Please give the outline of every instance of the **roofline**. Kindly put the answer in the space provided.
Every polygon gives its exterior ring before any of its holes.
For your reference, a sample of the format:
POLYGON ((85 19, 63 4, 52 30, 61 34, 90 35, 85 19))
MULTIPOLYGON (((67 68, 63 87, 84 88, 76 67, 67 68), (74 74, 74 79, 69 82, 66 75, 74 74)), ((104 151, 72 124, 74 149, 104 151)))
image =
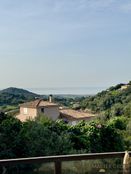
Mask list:
POLYGON ((28 106, 24 105, 26 106, 22 105, 19 105, 20 107, 25 108, 32 108, 36 109, 44 107, 44 108, 55 107, 59 107, 59 105, 52 105, 42 106, 38 106, 34 107, 28 106))
POLYGON ((72 119, 73 121, 73 119, 77 120, 81 120, 84 119, 82 120, 87 119, 95 118, 95 116, 89 116, 79 117, 75 117, 71 115, 62 113, 60 111, 60 116, 63 117, 61 116, 65 117, 64 116, 72 119))

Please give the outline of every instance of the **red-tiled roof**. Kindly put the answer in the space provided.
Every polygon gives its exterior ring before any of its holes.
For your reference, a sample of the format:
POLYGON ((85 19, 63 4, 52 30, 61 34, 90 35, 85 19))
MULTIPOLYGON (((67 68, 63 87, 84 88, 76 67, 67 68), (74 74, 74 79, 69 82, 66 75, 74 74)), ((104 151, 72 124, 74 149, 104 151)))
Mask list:
POLYGON ((33 108, 42 107, 46 107, 59 106, 57 104, 50 102, 39 99, 34 101, 24 103, 20 105, 20 107, 33 108))
POLYGON ((75 119, 86 119, 96 116, 94 114, 85 112, 77 111, 70 109, 62 109, 61 111, 60 109, 60 113, 64 118, 64 116, 67 117, 65 116, 75 119))

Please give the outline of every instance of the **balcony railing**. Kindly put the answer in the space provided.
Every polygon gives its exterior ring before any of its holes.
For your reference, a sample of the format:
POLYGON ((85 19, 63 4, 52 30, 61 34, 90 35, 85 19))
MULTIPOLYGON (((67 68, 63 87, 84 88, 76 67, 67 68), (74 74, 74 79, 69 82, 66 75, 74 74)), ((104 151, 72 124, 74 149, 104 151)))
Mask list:
MULTIPOLYGON (((63 162, 80 161, 100 160, 105 159, 113 159, 117 158, 122 159, 122 172, 123 174, 127 174, 131 173, 130 168, 130 160, 129 160, 131 156, 131 152, 112 152, 108 153, 98 153, 84 154, 68 155, 54 156, 36 157, 28 158, 10 159, 6 159, 0 160, 0 167, 3 169, 2 174, 6 174, 8 166, 19 165, 24 164, 28 164, 49 163, 54 163, 54 173, 57 174, 62 174, 62 164, 63 162)), ((101 172, 104 172, 104 170, 101 170, 101 172)), ((79 169, 80 171, 80 168, 79 169)))

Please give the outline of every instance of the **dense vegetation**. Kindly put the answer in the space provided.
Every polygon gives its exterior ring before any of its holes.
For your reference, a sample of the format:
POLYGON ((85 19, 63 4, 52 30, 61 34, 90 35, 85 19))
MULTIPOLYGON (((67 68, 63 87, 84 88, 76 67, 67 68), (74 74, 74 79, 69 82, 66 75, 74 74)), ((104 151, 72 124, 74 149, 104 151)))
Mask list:
POLYGON ((36 156, 53 155, 57 155, 75 153, 101 152, 112 151, 121 151, 125 148, 123 139, 118 129, 125 129, 124 123, 120 120, 115 120, 106 124, 99 122, 101 121, 96 121, 88 123, 83 122, 83 121, 78 124, 74 126, 67 125, 63 121, 59 120, 55 122, 50 120, 45 117, 40 117, 33 121, 29 120, 24 123, 20 122, 19 120, 14 117, 6 115, 2 113, 0 115, 0 159, 7 158, 14 158, 23 157, 36 156))
POLYGON ((80 108, 80 102, 84 100, 82 99, 84 99, 86 98, 80 95, 54 95, 53 98, 54 102, 58 103, 61 107, 62 106, 70 108, 77 110, 81 109, 80 108))
POLYGON ((33 100, 36 98, 34 97, 39 97, 39 95, 35 94, 23 89, 21 89, 10 87, 12 88, 8 88, 0 91, 0 110, 4 111, 8 111, 12 110, 17 109, 19 104, 24 102, 33 100))
POLYGON ((129 84, 123 85, 125 84, 120 84, 114 87, 112 87, 105 91, 103 91, 94 96, 88 97, 81 102, 80 104, 82 109, 86 109, 87 108, 98 113, 100 113, 104 112, 104 115, 108 118, 116 116, 120 116, 124 115, 125 117, 130 118, 131 116, 131 82, 127 83, 129 84), (126 88, 123 88, 124 87, 126 88))
MULTIPOLYGON (((56 122, 49 120, 44 117, 37 118, 35 121, 29 120, 24 123, 21 122, 14 117, 1 113, 0 116, 0 158, 8 158, 27 157, 32 156, 51 155, 55 155, 75 153, 101 152, 114 151, 131 150, 131 110, 131 82, 125 86, 128 88, 121 88, 125 85, 121 84, 118 85, 100 93, 95 96, 87 97, 88 98, 67 99, 57 98, 57 102, 66 103, 72 107, 76 109, 89 109, 95 112, 99 115, 98 119, 94 121, 89 123, 83 122, 83 121, 74 126, 69 125, 60 120, 56 121, 56 122)), ((18 97, 19 101, 21 98, 18 93, 13 94, 8 92, 8 98, 10 94, 18 97)), ((11 97, 8 101, 14 103, 11 97)), ((23 102, 25 99, 23 95, 23 97, 23 102)), ((6 93, 2 93, 3 96, 6 93)), ((33 96, 30 96, 30 100, 33 96)))
MULTIPOLYGON (((14 114, 18 112, 19 112, 19 104, 33 100, 35 100, 35 98, 41 98, 45 100, 48 100, 48 95, 40 95, 30 92, 26 90, 12 87, 5 89, 0 91, 0 110, 4 112, 9 112, 14 114)), ((53 98, 53 102, 57 103, 61 106, 68 107, 76 109, 78 109, 80 108, 78 103, 83 100, 83 98, 82 96, 66 95, 54 95, 53 98)))
POLYGON ((85 109, 83 110, 89 109, 98 114, 101 121, 106 124, 111 123, 117 128, 118 127, 119 127, 119 131, 120 133, 123 137, 125 145, 125 147, 127 150, 131 150, 131 82, 127 83, 129 84, 119 84, 113 87, 112 87, 105 91, 103 91, 94 96, 88 97, 82 100, 79 104, 81 109, 85 109), (116 123, 115 121, 116 119, 116 123))

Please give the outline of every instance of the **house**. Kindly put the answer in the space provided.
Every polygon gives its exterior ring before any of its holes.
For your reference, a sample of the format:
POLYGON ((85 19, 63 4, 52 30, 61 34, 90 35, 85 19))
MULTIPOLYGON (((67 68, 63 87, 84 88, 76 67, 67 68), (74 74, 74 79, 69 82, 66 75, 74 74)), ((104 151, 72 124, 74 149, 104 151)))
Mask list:
POLYGON ((88 111, 88 112, 77 111, 72 109, 67 109, 60 108, 58 104, 52 102, 51 98, 50 96, 49 101, 45 101, 41 99, 37 99, 37 100, 21 104, 20 107, 20 114, 16 116, 19 119, 23 122, 27 120, 28 119, 33 119, 42 114, 53 120, 62 119, 66 122, 73 125, 82 120, 89 121, 96 118, 95 115, 88 111))
POLYGON ((127 84, 128 85, 122 85, 120 89, 121 90, 125 90, 129 87, 131 86, 127 84))
POLYGON ((89 121, 90 121, 96 118, 96 115, 90 112, 77 111, 72 109, 63 109, 61 110, 60 111, 60 118, 64 120, 68 123, 72 125, 74 125, 78 123, 78 122, 82 120, 89 121))
POLYGON ((39 99, 37 99, 37 100, 25 103, 20 105, 20 114, 16 116, 16 117, 22 121, 24 121, 28 119, 33 119, 39 115, 41 114, 45 115, 53 120, 56 120, 59 116, 59 106, 57 104, 53 103, 50 101, 46 101, 39 99))

